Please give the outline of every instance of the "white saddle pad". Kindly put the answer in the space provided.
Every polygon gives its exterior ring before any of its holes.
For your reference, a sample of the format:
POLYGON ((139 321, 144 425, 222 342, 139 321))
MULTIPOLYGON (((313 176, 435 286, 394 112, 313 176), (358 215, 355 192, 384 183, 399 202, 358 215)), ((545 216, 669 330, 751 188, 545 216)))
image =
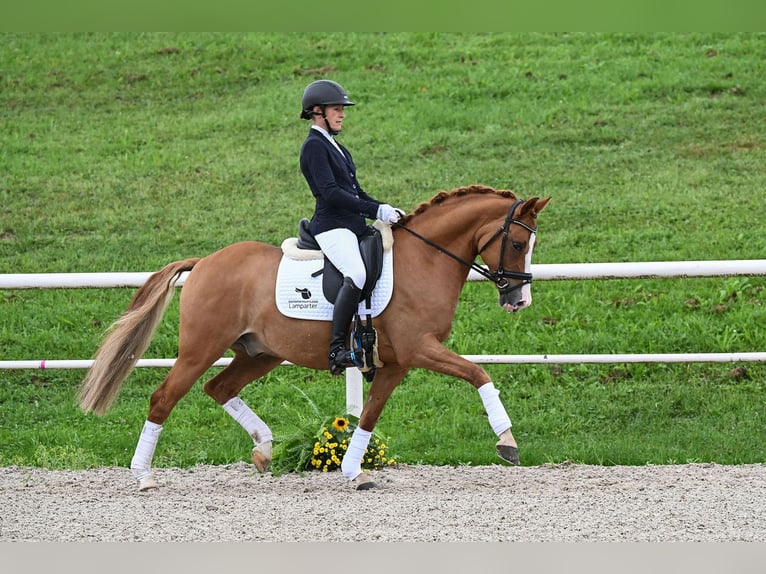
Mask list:
MULTIPOLYGON (((293 318, 311 320, 332 321, 333 305, 324 296, 322 288, 322 274, 312 277, 315 272, 322 270, 324 263, 321 251, 300 251, 300 258, 294 258, 286 254, 295 252, 296 238, 291 238, 282 243, 283 255, 278 270, 276 285, 276 301, 278 309, 283 315, 293 318)), ((370 309, 368 309, 365 301, 360 302, 359 314, 363 316, 368 315, 375 317, 382 313, 390 301, 393 290, 393 249, 384 250, 382 274, 372 293, 370 309)))

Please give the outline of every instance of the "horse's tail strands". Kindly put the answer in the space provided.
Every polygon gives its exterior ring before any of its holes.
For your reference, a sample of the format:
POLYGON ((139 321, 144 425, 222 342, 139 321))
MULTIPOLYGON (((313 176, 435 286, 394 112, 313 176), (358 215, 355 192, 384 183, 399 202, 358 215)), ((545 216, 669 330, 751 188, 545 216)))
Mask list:
POLYGON ((191 270, 200 258, 192 258, 171 263, 149 277, 136 293, 126 311, 110 328, 94 358, 94 362, 83 381, 78 398, 78 404, 83 411, 103 415, 109 410, 125 380, 147 348, 161 320, 175 293, 175 286, 182 273, 191 270))

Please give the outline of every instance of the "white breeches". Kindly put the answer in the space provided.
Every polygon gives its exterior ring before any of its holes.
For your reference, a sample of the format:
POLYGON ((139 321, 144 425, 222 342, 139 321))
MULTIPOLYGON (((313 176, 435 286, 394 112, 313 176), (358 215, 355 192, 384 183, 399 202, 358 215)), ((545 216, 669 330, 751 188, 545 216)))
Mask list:
POLYGON ((362 289, 366 281, 366 271, 359 248, 358 238, 350 229, 338 228, 314 235, 322 251, 332 263, 341 273, 343 277, 350 277, 358 289, 362 289))

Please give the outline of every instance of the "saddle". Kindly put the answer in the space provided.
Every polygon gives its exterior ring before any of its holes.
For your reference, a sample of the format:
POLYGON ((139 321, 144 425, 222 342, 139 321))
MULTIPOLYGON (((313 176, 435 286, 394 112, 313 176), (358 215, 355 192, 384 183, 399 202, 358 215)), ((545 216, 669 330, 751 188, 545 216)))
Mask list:
MULTIPOLYGON (((377 334, 372 324, 372 316, 368 313, 364 322, 357 312, 354 318, 351 339, 352 350, 359 356, 363 357, 363 365, 359 368, 368 383, 373 380, 377 368, 384 365, 379 358, 377 348, 377 334)), ((369 309, 371 294, 382 274, 384 253, 383 236, 379 229, 373 226, 368 226, 366 233, 359 238, 359 246, 366 272, 366 280, 359 299, 366 301, 369 309)), ((324 296, 330 303, 334 304, 344 278, 341 272, 324 256, 323 268, 311 274, 313 278, 322 275, 322 288, 324 296)), ((299 221, 296 248, 300 250, 313 251, 322 251, 309 229, 309 220, 304 218, 299 221)))
MULTIPOLYGON (((384 251, 382 234, 378 229, 372 226, 368 226, 366 234, 359 239, 359 246, 366 272, 366 280, 360 296, 360 300, 368 300, 382 272, 384 251)), ((322 269, 316 272, 312 276, 322 275, 322 286, 324 295, 327 300, 334 304, 343 279, 341 272, 324 256, 324 265, 322 269)), ((296 246, 299 250, 320 251, 320 247, 309 230, 309 220, 305 218, 300 220, 298 227, 298 240, 296 246)))

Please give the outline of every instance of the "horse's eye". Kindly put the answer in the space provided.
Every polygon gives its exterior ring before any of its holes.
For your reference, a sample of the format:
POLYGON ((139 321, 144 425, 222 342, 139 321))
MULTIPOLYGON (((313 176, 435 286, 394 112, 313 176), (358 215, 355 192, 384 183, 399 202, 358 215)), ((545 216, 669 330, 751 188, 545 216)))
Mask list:
POLYGON ((513 241, 512 244, 513 249, 518 252, 522 251, 524 244, 521 242, 513 241))

